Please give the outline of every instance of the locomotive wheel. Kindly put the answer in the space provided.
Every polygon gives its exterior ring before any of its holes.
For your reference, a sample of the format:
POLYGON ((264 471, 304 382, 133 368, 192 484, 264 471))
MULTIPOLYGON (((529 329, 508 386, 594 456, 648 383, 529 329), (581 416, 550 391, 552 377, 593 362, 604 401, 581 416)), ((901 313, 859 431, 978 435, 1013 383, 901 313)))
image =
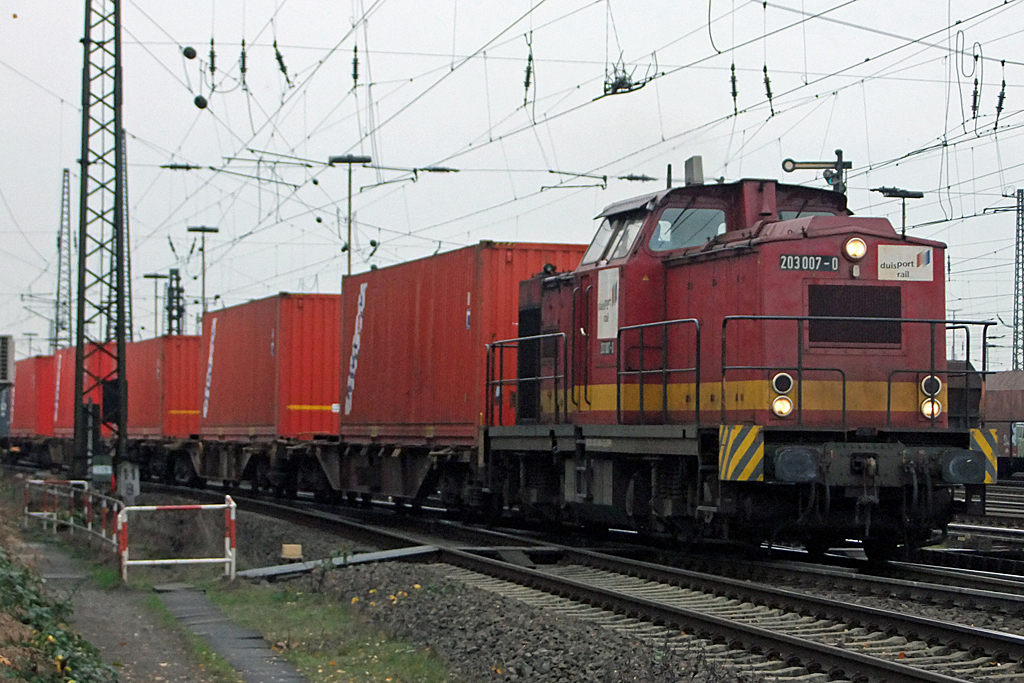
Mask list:
POLYGON ((871 538, 865 539, 863 543, 863 549, 869 561, 873 564, 883 564, 889 562, 896 556, 898 544, 894 539, 888 538, 876 538, 871 538))
POLYGON ((832 546, 832 539, 826 538, 814 538, 804 540, 804 547, 810 559, 816 562, 821 561, 826 553, 832 546))

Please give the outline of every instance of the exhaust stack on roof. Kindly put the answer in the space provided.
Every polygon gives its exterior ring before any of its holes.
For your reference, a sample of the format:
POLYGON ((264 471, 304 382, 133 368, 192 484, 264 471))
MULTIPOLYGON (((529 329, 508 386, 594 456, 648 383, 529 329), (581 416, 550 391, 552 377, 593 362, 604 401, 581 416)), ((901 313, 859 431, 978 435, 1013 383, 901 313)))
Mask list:
POLYGON ((688 158, 685 162, 684 170, 685 180, 685 185, 704 185, 704 178, 702 161, 702 157, 698 155, 688 158))

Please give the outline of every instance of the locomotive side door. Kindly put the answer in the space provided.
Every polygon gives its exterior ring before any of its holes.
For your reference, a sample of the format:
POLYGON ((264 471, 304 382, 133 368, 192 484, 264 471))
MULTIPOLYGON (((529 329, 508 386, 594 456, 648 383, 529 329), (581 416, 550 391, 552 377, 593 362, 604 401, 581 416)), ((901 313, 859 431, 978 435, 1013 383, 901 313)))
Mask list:
POLYGON ((591 340, 594 334, 595 299, 593 270, 578 276, 572 295, 572 332, 570 342, 572 402, 580 412, 591 410, 592 405, 590 394, 591 340))

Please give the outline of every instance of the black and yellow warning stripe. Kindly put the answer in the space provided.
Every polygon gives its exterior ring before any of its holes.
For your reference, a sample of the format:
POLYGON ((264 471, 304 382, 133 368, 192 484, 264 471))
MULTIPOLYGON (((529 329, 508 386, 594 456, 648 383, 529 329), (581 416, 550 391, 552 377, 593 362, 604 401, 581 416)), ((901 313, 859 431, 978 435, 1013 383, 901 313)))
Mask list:
POLYGON ((761 427, 756 425, 722 425, 719 429, 719 480, 724 481, 764 481, 764 440, 761 427))
POLYGON ((970 429, 971 437, 970 450, 982 452, 986 459, 985 484, 993 484, 997 482, 998 462, 998 441, 995 429, 981 429, 974 428, 970 429))

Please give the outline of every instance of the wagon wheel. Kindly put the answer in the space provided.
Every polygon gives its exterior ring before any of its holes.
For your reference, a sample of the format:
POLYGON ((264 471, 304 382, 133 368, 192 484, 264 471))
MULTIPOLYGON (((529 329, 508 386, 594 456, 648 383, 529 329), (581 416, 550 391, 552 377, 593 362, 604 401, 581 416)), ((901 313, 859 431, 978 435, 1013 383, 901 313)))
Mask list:
POLYGON ((172 469, 173 483, 183 486, 188 486, 192 484, 196 477, 190 458, 187 455, 179 453, 174 458, 172 469))
POLYGON ((811 561, 820 562, 826 553, 832 546, 833 539, 821 536, 817 537, 805 539, 803 545, 811 561))

